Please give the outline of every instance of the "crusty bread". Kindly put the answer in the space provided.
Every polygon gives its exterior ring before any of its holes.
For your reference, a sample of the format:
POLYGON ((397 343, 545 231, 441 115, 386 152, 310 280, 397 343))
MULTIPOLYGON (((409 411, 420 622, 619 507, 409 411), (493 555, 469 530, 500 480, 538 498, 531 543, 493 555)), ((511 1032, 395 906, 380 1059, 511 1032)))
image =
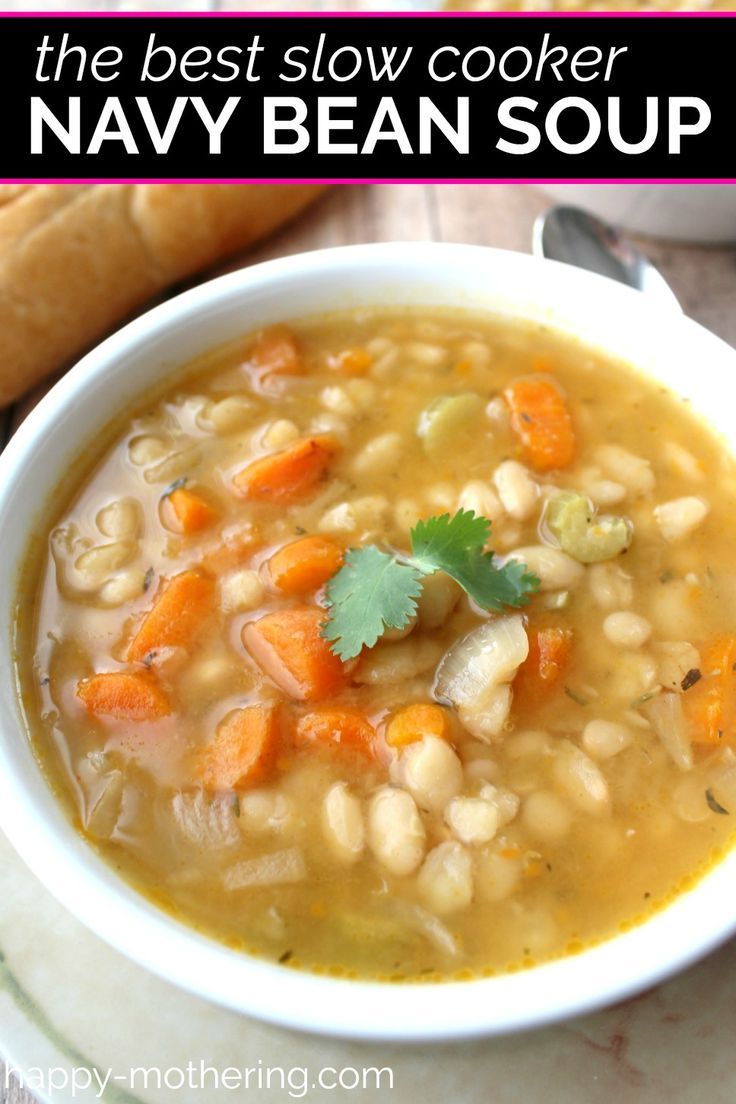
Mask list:
POLYGON ((156 293, 175 282, 252 243, 295 214, 318 194, 319 187, 295 185, 74 185, 0 186, 0 406, 7 404, 50 373, 61 369, 74 357, 156 293))

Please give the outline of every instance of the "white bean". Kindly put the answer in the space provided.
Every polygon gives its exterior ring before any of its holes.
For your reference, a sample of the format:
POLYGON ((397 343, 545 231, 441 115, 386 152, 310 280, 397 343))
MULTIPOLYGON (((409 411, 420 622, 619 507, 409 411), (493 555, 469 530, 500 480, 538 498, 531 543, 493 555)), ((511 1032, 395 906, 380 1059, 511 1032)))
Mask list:
POLYGON ((257 572, 250 569, 239 569, 225 576, 220 582, 220 606, 226 612, 242 612, 256 608, 263 602, 265 594, 265 588, 257 572))
POLYGON ((705 472, 702 464, 691 452, 675 441, 666 441, 663 446, 663 457, 676 475, 690 480, 694 482, 702 482, 705 478, 705 472))
POLYGON ((584 750, 595 759, 606 760, 613 757, 633 743, 633 735, 630 729, 621 724, 601 719, 595 719, 588 722, 583 731, 581 740, 584 750))
POLYGON ((472 480, 464 485, 458 497, 457 505, 459 509, 475 512, 476 516, 483 516, 495 524, 504 516, 505 511, 498 496, 491 486, 480 480, 472 480))
POLYGON ((668 543, 675 543, 684 539, 701 526, 709 512, 709 504, 703 498, 694 496, 686 496, 681 498, 663 503, 654 508, 653 514, 662 535, 668 543))
POLYGON ((234 395, 212 403, 205 408, 202 418, 205 425, 210 425, 217 434, 225 435, 236 432, 246 426, 251 420, 254 414, 254 406, 251 400, 244 396, 234 395))
POLYGON ((587 754, 568 741, 562 740, 558 746, 554 767, 554 776, 559 786, 579 810, 587 814, 600 815, 610 810, 610 798, 608 784, 600 769, 587 754))
POLYGON ((372 851, 379 862, 394 875, 408 875, 418 868, 424 855, 426 843, 426 834, 414 800, 406 790, 385 786, 372 795, 368 811, 368 840, 372 851))
POLYGON ((606 697, 611 700, 630 705, 642 696, 654 690, 657 685, 657 666, 652 656, 642 651, 622 651, 616 661, 606 686, 606 697))
POLYGON ((506 460, 500 464, 492 476, 503 507, 510 516, 516 520, 523 521, 530 517, 538 506, 539 487, 523 465, 513 460, 506 460))
POLYGON ((364 656, 353 674, 354 680, 361 684, 384 685, 405 682, 423 673, 436 665, 442 654, 443 648, 442 644, 428 637, 420 636, 392 643, 379 643, 364 656))
POLYGON ((139 503, 135 498, 128 497, 111 501, 99 511, 96 518, 96 526, 103 535, 116 540, 134 540, 140 535, 141 527, 141 508, 139 503))
POLYGON ((312 433, 332 435, 342 442, 346 441, 350 433, 350 428, 345 419, 336 414, 329 412, 324 412, 316 415, 311 421, 310 428, 312 433))
POLYGON ((438 915, 445 915, 464 909, 470 905, 473 895, 473 878, 472 861, 469 853, 461 844, 453 841, 447 841, 440 844, 429 853, 417 877, 417 886, 428 908, 438 915))
POLYGON ((262 832, 281 832, 291 825, 294 819, 294 806, 288 797, 275 789, 252 789, 239 797, 239 821, 241 829, 262 832))
POLYGON ((595 453, 595 458, 608 477, 623 484, 630 491, 636 494, 647 494, 653 490, 655 485, 655 478, 649 461, 632 453, 623 447, 612 444, 606 444, 598 447, 595 453))
POLYGON ((324 836, 332 852, 339 861, 350 865, 359 859, 364 849, 365 841, 365 827, 360 799, 351 792, 345 782, 337 782, 328 791, 325 796, 322 809, 322 823, 324 836))
POLYGON ((647 619, 629 611, 624 610, 610 613, 603 622, 603 631, 607 639, 615 646, 628 649, 637 649, 644 645, 650 637, 652 632, 652 626, 647 619))
POLYGON ((501 396, 497 396, 489 401, 486 407, 485 412, 486 416, 493 425, 494 430, 501 431, 508 430, 510 422, 509 409, 507 404, 501 396))
POLYGON ((701 660, 698 650, 687 641, 659 642, 653 646, 656 658, 658 677, 663 686, 676 692, 682 692, 682 682, 689 671, 699 668, 701 660))
POLYGON ((492 902, 502 900, 509 897, 517 887, 522 873, 522 863, 520 857, 500 854, 500 850, 493 850, 480 856, 477 866, 476 888, 479 897, 484 900, 492 902))
POLYGON ((145 581, 146 576, 143 570, 135 568, 130 568, 125 571, 115 575, 102 584, 99 591, 99 598, 106 606, 117 607, 135 599, 139 597, 144 593, 145 581))
POLYGON ((584 567, 570 556, 558 549, 543 545, 533 545, 514 549, 511 553, 507 554, 506 559, 512 559, 525 563, 529 571, 538 576, 540 580, 540 590, 544 591, 569 589, 581 582, 584 576, 584 567))
POLYGON ((345 382, 345 388, 350 398, 358 409, 362 411, 371 409, 375 405, 377 394, 376 385, 372 380, 363 378, 355 378, 345 382))
POLYGON ((623 484, 610 480, 597 480, 589 483, 586 488, 586 493, 591 500, 596 506, 605 507, 614 505, 623 501, 626 496, 626 489, 623 484))
POLYGON ((463 783, 463 770, 461 761, 447 742, 437 737, 428 735, 404 747, 398 761, 398 775, 402 782, 409 790, 420 807, 436 813, 441 813, 447 803, 461 791, 463 783))
POLYGON ((163 483, 169 483, 181 477, 198 465, 202 457, 202 451, 199 445, 191 444, 177 451, 166 457, 152 467, 145 468, 144 477, 145 481, 150 484, 163 483))
POLYGON ((443 345, 433 345, 423 342, 415 342, 407 343, 404 347, 403 352, 417 363, 429 367, 438 367, 446 362, 449 356, 448 351, 443 345))
POLYGON ((471 361, 474 366, 482 367, 489 363, 491 359, 491 351, 489 347, 486 343, 476 340, 463 342, 458 351, 462 359, 471 361))
POLYGON ((276 450, 284 448, 299 437, 299 430, 293 421, 286 419, 279 419, 271 424, 267 429, 262 438, 264 444, 267 448, 276 450))
POLYGON ((594 601, 603 609, 620 609, 629 605, 633 600, 633 583, 631 577, 618 566, 610 563, 590 564, 587 574, 590 591, 594 601))
POLYGON ((152 435, 143 435, 131 439, 128 446, 129 457, 133 464, 140 466, 148 465, 166 456, 169 450, 169 446, 162 438, 152 435))
POLYGON ((443 625, 458 602, 462 593, 460 586, 451 578, 442 572, 437 572, 432 575, 424 577, 422 593, 417 600, 417 617, 419 625, 424 631, 432 631, 443 625))
POLYGON ((94 590, 100 587, 112 574, 128 564, 137 553, 137 544, 133 541, 116 541, 116 542, 95 547, 84 552, 75 560, 74 567, 78 585, 84 589, 94 590))
POLYGON ((356 412, 356 408, 354 403, 343 387, 337 386, 327 386, 322 391, 320 395, 320 400, 322 405, 326 410, 344 417, 349 418, 353 416, 356 412))
POLYGON ((398 463, 403 447, 403 440, 401 434, 393 431, 374 437, 354 457, 351 466, 352 473, 357 476, 365 476, 384 472, 398 463))
POLYGON ((515 818, 519 810, 520 800, 518 796, 508 789, 490 784, 487 784, 481 787, 479 796, 494 806, 497 812, 499 827, 503 827, 515 818))
POLYGON ((343 502, 330 507, 322 516, 317 527, 320 532, 331 533, 351 533, 357 529, 358 524, 354 509, 350 503, 343 502))
POLYGON ((465 729, 477 739, 489 744, 502 733, 510 712, 513 694, 510 684, 503 684, 494 688, 485 698, 481 707, 465 706, 458 706, 458 718, 465 729))
POLYGON ((232 679, 236 669, 233 657, 225 653, 208 654, 191 664, 187 669, 186 681, 184 689, 188 696, 194 699, 201 698, 202 694, 212 694, 229 683, 232 679))
POLYGON ((480 797, 459 796, 452 799, 445 808, 444 819, 458 840, 469 845, 476 845, 489 842, 495 835, 499 826, 498 810, 494 805, 480 797))
POLYGON ((563 800, 553 792, 545 790, 537 790, 529 795, 524 802, 521 818, 524 828, 533 838, 546 842, 556 843, 563 839, 571 827, 572 819, 570 812, 563 800))

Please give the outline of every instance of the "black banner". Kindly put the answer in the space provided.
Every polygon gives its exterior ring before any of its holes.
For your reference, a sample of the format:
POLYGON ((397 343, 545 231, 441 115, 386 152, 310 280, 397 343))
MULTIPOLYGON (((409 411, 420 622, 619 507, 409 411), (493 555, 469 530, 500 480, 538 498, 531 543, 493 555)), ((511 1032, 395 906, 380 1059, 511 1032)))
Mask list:
POLYGON ((736 19, 728 16, 536 17, 211 17, 3 17, 0 39, 0 93, 4 106, 2 179, 493 179, 736 179, 732 69, 736 49, 736 19))

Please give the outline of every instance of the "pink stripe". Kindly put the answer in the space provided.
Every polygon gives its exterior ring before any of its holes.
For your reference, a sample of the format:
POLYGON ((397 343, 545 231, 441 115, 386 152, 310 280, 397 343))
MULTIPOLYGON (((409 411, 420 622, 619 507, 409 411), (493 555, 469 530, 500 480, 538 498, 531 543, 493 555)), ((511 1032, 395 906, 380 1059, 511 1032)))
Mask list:
POLYGON ((569 178, 547 177, 512 178, 338 178, 239 178, 158 178, 136 177, 114 178, 54 178, 33 177, 29 178, 0 178, 0 183, 18 185, 52 184, 173 184, 246 185, 362 185, 429 184, 433 185, 462 184, 472 185, 567 184, 595 184, 700 185, 736 185, 736 178, 569 178))

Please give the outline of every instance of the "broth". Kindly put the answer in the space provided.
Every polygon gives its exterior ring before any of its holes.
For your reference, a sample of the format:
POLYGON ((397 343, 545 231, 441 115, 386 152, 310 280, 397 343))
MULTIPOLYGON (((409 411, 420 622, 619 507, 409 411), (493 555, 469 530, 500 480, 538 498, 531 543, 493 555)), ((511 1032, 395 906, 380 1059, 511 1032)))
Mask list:
POLYGON ((366 310, 248 336, 190 366, 165 393, 131 417, 58 510, 39 569, 30 573, 21 607, 36 610, 18 655, 30 730, 39 758, 80 831, 129 882, 179 919, 234 947, 312 970, 389 979, 460 977, 506 971, 570 953, 636 924, 692 883, 729 845, 736 806, 736 656, 732 510, 735 462, 679 399, 629 369, 546 329, 473 314, 366 310), (341 664, 313 630, 326 617, 324 584, 349 546, 407 550, 414 524, 461 508, 490 519, 493 551, 523 561, 542 581, 526 607, 488 614, 442 572, 426 580, 416 624, 388 632, 356 659, 341 664), (554 432, 541 454, 528 411, 514 405, 518 380, 560 405, 574 450, 561 467, 554 432), (619 532, 620 548, 593 561, 574 543, 565 510, 583 504, 589 540, 619 532), (491 648, 507 652, 505 676, 482 671, 470 689, 462 679, 491 648))

